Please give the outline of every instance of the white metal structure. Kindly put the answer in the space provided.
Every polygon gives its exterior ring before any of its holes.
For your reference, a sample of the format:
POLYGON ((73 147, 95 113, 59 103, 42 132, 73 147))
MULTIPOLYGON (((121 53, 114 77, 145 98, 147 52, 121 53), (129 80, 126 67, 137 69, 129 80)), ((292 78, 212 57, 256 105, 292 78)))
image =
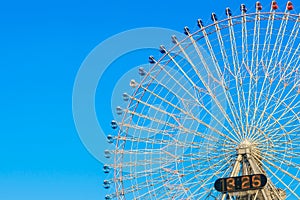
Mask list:
POLYGON ((128 103, 126 108, 117 107, 117 114, 122 115, 122 121, 112 121, 112 127, 119 132, 108 136, 108 142, 116 144, 115 151, 106 151, 105 156, 114 160, 114 164, 104 166, 104 173, 112 173, 113 177, 104 181, 104 187, 112 189, 111 193, 107 195, 106 199, 247 199, 271 200, 288 199, 300 199, 300 92, 299 15, 294 13, 292 3, 288 1, 285 12, 277 12, 277 2, 272 2, 270 11, 263 11, 260 2, 256 3, 256 12, 248 14, 245 6, 241 4, 241 16, 232 16, 230 9, 226 9, 227 19, 217 20, 216 14, 212 14, 212 24, 206 26, 198 19, 199 30, 192 34, 186 26, 183 30, 187 36, 184 40, 180 41, 173 35, 174 48, 168 50, 161 46, 160 50, 163 55, 158 61, 150 55, 151 70, 140 68, 139 72, 142 78, 140 82, 133 80, 129 83, 136 91, 132 94, 124 93, 123 98, 128 103), (214 182, 219 178, 246 175, 249 174, 266 174, 268 181, 264 189, 222 194, 214 189, 214 182))

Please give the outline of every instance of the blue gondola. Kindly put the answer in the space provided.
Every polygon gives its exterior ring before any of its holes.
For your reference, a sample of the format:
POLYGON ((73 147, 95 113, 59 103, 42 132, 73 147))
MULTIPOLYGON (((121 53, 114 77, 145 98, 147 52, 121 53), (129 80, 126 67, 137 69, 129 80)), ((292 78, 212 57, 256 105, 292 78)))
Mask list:
POLYGON ((232 10, 231 12, 230 8, 226 8, 225 10, 225 14, 228 16, 232 16, 232 10))
POLYGON ((112 144, 114 140, 113 136, 111 135, 107 135, 107 142, 110 144, 112 144))
POLYGON ((109 173, 110 171, 110 167, 108 165, 104 165, 103 168, 104 173, 109 173))
POLYGON ((190 31, 188 27, 186 25, 184 28, 184 33, 185 35, 189 35, 190 33, 190 31))
POLYGON ((118 125, 116 121, 114 119, 113 121, 112 119, 111 124, 112 129, 117 129, 118 125))
POLYGON ((110 182, 108 180, 104 180, 103 182, 103 186, 105 189, 109 189, 110 187, 110 182))
POLYGON ((200 19, 198 19, 197 22, 198 27, 201 28, 204 26, 203 23, 204 22, 200 19))
POLYGON ((214 21, 214 22, 218 20, 216 15, 217 14, 213 13, 211 15, 211 20, 214 21))
POLYGON ((243 13, 246 13, 247 12, 247 8, 246 8, 245 4, 241 4, 240 9, 243 13))
POLYGON ((160 45, 160 53, 165 54, 166 52, 166 50, 164 46, 162 45, 160 45))
POLYGON ((150 64, 154 64, 155 62, 155 60, 153 56, 149 56, 149 62, 150 64))

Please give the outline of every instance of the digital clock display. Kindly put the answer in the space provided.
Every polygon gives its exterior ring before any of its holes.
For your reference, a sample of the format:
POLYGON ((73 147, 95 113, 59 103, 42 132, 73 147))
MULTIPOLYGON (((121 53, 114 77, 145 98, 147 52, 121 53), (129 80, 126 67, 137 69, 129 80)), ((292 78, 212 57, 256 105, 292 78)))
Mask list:
POLYGON ((242 176, 234 177, 223 178, 217 179, 214 185, 215 189, 220 192, 224 193, 229 192, 235 192, 242 191, 259 189, 263 188, 266 184, 267 182, 267 178, 265 175, 261 174, 256 174, 252 175, 246 175, 242 176))

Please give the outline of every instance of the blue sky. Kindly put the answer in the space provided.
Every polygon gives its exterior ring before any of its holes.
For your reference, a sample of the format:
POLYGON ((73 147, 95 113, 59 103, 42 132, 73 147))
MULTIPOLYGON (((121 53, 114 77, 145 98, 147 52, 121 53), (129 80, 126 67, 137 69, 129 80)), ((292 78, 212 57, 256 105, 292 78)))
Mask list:
MULTIPOLYGON (((229 5, 234 13, 239 13, 239 5, 243 1, 204 1, 200 0, 186 1, 161 1, 155 0, 150 2, 142 1, 97 1, 93 0, 81 1, 53 1, 6 1, 0 3, 0 86, 2 95, 0 101, 1 108, 0 115, 0 199, 7 200, 25 199, 34 200, 63 199, 82 200, 103 199, 105 191, 102 187, 104 176, 102 170, 103 164, 90 155, 79 139, 73 120, 72 109, 72 93, 75 77, 84 59, 96 46, 109 37, 126 30, 141 27, 160 27, 167 28, 182 32, 183 27, 187 25, 196 30, 196 20, 201 17, 205 22, 209 22, 211 12, 216 12, 220 17, 225 15, 224 10, 229 5)), ((113 70, 106 72, 107 79, 105 84, 109 84, 109 76, 113 77, 113 70)), ((247 0, 246 5, 253 8, 255 0, 247 0)), ((99 118, 113 115, 107 110, 99 118)), ((278 1, 283 10, 286 1, 278 1)), ((266 8, 270 1, 261 1, 266 8)), ((136 62, 143 62, 138 57, 136 62)), ((110 96, 105 97, 110 103, 110 96)))

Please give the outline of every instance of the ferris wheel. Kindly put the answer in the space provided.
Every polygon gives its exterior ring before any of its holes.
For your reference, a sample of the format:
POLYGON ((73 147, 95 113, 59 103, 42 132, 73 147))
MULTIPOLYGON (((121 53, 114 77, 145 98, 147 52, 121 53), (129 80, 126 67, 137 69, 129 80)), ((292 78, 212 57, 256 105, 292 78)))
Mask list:
POLYGON ((113 164, 104 165, 104 172, 111 175, 102 184, 108 191, 105 199, 216 199, 278 200, 285 199, 300 199, 300 96, 299 37, 300 15, 293 10, 293 4, 288 1, 283 12, 278 11, 279 4, 272 0, 270 11, 264 11, 260 2, 255 3, 255 12, 249 14, 244 4, 240 5, 241 15, 234 16, 228 7, 225 11, 227 18, 218 21, 216 13, 211 14, 212 24, 206 25, 199 18, 197 31, 191 32, 188 27, 183 28, 186 38, 179 40, 172 35, 173 47, 169 50, 160 45, 161 59, 149 58, 150 68, 139 67, 140 81, 131 80, 130 85, 135 90, 132 94, 124 93, 122 97, 127 106, 117 107, 116 112, 122 119, 110 122, 115 133, 107 136, 107 141, 115 146, 115 150, 105 150, 105 157, 113 160, 113 164))

